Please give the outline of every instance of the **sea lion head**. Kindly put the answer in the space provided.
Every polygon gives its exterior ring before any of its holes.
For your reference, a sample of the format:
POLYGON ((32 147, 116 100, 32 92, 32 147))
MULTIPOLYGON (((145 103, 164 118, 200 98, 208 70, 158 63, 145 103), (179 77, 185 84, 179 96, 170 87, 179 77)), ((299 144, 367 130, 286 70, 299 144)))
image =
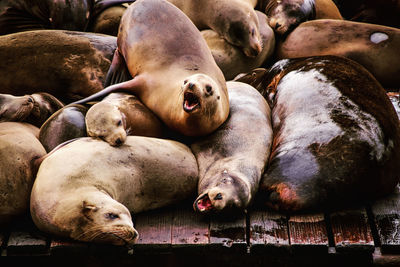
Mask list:
POLYGON ((185 78, 181 84, 182 106, 183 112, 188 129, 182 131, 186 135, 191 136, 207 134, 202 132, 203 125, 205 129, 216 129, 225 121, 229 114, 229 104, 226 92, 226 84, 224 89, 222 85, 214 80, 209 76, 204 74, 195 74, 185 78))
POLYGON ((88 136, 95 137, 102 139, 108 143, 113 146, 120 146, 125 142, 127 134, 126 131, 126 124, 125 115, 114 105, 110 103, 104 101, 95 104, 88 110, 85 119, 87 132, 88 136))
POLYGON ((225 26, 221 27, 226 31, 219 34, 229 43, 236 46, 240 47, 246 56, 251 57, 256 57, 262 50, 262 40, 259 27, 259 22, 257 14, 251 6, 244 2, 239 4, 241 5, 240 9, 235 8, 229 9, 222 11, 225 13, 229 13, 229 16, 219 16, 220 21, 219 24, 225 26), (235 18, 234 20, 231 18, 235 18))
POLYGON ((0 94, 0 122, 9 121, 22 121, 29 116, 32 111, 34 107, 34 99, 30 95, 20 96, 15 96, 8 94, 0 94))
POLYGON ((92 192, 84 193, 81 189, 79 193, 72 194, 64 199, 58 204, 58 208, 55 214, 54 219, 55 223, 63 229, 69 237, 79 241, 110 244, 117 245, 130 245, 136 242, 138 238, 138 232, 134 229, 130 213, 126 207, 112 198, 107 194, 99 192, 92 192))
POLYGON ((265 12, 268 18, 268 22, 270 26, 276 34, 285 35, 291 31, 302 22, 306 21, 313 17, 315 13, 314 8, 314 4, 315 0, 273 0, 268 3, 265 12))
POLYGON ((212 184, 208 185, 206 190, 198 196, 193 205, 194 209, 197 211, 205 213, 206 212, 216 212, 236 210, 243 210, 248 204, 250 200, 250 190, 248 186, 239 177, 232 173, 228 173, 225 169, 221 174, 217 174, 213 180, 212 184))

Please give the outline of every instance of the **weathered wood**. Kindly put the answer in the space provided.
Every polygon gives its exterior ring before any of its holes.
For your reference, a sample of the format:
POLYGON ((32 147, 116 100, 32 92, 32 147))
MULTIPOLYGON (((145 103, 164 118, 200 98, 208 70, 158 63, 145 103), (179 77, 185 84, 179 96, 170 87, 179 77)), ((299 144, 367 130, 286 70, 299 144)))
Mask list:
POLYGON ((83 255, 87 253, 89 249, 89 243, 80 242, 76 241, 68 240, 64 240, 56 238, 56 239, 51 240, 50 245, 50 254, 53 255, 83 255))
POLYGON ((330 216, 331 223, 333 236, 337 252, 345 252, 351 253, 362 252, 371 253, 371 256, 374 249, 374 243, 370 227, 368 223, 368 218, 365 209, 352 209, 344 211, 332 213, 330 216))
POLYGON ((135 227, 139 234, 139 238, 136 244, 133 245, 133 250, 157 250, 162 251, 169 250, 171 246, 171 230, 173 209, 169 208, 170 209, 164 208, 166 209, 159 209, 138 214, 134 215, 135 227))
POLYGON ((195 247, 205 246, 209 244, 209 222, 208 218, 199 213, 195 212, 191 206, 184 206, 178 208, 174 210, 172 225, 172 244, 174 247, 178 247, 197 246, 195 247))
POLYGON ((328 247, 328 238, 326 228, 325 220, 323 214, 315 214, 317 215, 312 215, 300 216, 302 215, 291 216, 288 223, 289 224, 290 242, 293 245, 307 245, 328 247))
POLYGON ((16 231, 11 233, 7 245, 6 250, 7 248, 7 255, 48 255, 49 251, 47 246, 47 242, 45 237, 39 233, 35 232, 28 232, 16 231))
POLYGON ((234 217, 227 215, 219 214, 214 215, 216 216, 210 217, 210 243, 213 247, 218 248, 224 248, 222 247, 231 248, 235 248, 235 250, 245 253, 247 249, 246 236, 246 219, 245 214, 239 215, 239 214, 234 217))
POLYGON ((400 253, 400 186, 398 185, 394 193, 387 197, 379 200, 374 203, 371 208, 374 217, 376 228, 377 228, 378 236, 383 253, 400 253))
POLYGON ((250 238, 251 252, 267 253, 267 251, 271 251, 273 254, 278 249, 288 249, 289 246, 288 223, 286 216, 274 212, 258 210, 253 210, 255 211, 250 211, 249 218, 249 232, 250 238))

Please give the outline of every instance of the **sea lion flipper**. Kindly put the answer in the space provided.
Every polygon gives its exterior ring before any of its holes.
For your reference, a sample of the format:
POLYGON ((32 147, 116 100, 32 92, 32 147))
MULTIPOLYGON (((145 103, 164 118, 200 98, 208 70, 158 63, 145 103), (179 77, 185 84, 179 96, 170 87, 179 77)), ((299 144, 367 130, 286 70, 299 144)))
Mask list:
POLYGON ((126 65, 125 61, 123 57, 120 53, 118 49, 116 49, 114 53, 113 59, 111 65, 107 74, 106 79, 104 86, 107 87, 114 84, 120 83, 125 81, 132 80, 132 77, 126 65))

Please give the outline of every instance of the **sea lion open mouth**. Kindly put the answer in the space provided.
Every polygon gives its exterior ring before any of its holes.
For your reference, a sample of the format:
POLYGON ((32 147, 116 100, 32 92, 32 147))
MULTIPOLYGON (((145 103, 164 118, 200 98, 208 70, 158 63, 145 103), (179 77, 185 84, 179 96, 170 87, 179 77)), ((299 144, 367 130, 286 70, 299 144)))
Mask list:
POLYGON ((204 194, 204 195, 200 197, 195 201, 194 206, 195 210, 202 212, 210 211, 210 210, 214 209, 214 208, 208 195, 209 194, 204 194))
POLYGON ((189 91, 187 91, 184 93, 184 97, 183 108, 184 110, 189 113, 192 112, 198 108, 200 108, 200 100, 198 96, 194 93, 189 91))

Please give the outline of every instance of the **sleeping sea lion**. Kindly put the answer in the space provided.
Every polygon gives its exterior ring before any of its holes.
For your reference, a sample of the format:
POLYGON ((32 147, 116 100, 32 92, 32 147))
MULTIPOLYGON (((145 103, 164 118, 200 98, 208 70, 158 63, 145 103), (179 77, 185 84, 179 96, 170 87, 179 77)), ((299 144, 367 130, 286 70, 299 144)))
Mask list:
POLYGON ((400 143, 400 124, 396 113, 385 91, 376 79, 361 65, 344 57, 330 56, 318 56, 306 58, 280 60, 269 70, 264 95, 272 105, 272 124, 274 136, 269 162, 260 184, 259 199, 266 205, 274 209, 287 212, 314 210, 338 209, 349 203, 360 203, 392 192, 399 181, 400 143))
POLYGON ((130 213, 137 213, 170 205, 194 196, 198 180, 198 170, 196 160, 190 149, 181 143, 169 140, 135 136, 128 136, 123 146, 114 147, 101 140, 86 137, 75 140, 55 150, 42 161, 31 194, 30 210, 34 222, 39 229, 57 236, 62 236, 85 242, 108 243, 116 245, 132 244, 137 240, 138 234, 133 225, 130 213))

